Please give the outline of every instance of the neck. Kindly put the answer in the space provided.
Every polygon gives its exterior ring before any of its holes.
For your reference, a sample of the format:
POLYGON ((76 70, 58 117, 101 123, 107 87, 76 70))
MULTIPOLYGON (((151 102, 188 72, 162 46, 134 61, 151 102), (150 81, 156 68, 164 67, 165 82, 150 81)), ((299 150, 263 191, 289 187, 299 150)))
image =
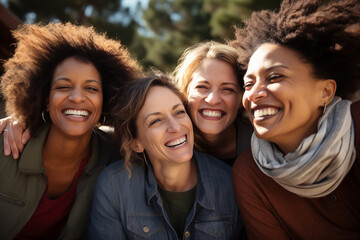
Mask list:
POLYGON ((231 158, 236 157, 236 130, 235 121, 234 123, 230 125, 223 131, 217 134, 202 134, 202 135, 204 139, 204 147, 207 152, 216 157, 222 159, 231 158))
POLYGON ((43 161, 49 164, 63 166, 79 165, 81 162, 89 152, 91 147, 91 136, 92 132, 84 136, 80 137, 71 137, 65 136, 57 131, 51 126, 46 140, 42 151, 43 157, 43 161))
POLYGON ((269 141, 275 143, 284 154, 285 155, 296 150, 304 139, 317 132, 318 130, 317 126, 320 118, 322 116, 322 112, 320 111, 316 114, 314 114, 314 116, 313 120, 307 122, 306 125, 294 130, 293 131, 286 134, 286 137, 279 137, 277 140, 276 138, 271 140, 269 138, 269 141))
POLYGON ((187 191, 193 188, 197 183, 197 177, 195 165, 193 160, 192 160, 182 164, 161 164, 153 165, 154 173, 158 183, 162 188, 168 191, 177 192, 182 192, 187 191))

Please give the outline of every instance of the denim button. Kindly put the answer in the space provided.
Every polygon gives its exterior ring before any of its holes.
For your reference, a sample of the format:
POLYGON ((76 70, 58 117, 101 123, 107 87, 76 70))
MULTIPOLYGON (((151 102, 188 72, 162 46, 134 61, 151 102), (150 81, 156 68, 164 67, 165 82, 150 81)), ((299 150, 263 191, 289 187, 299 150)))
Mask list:
POLYGON ((329 197, 331 201, 335 202, 337 199, 335 195, 331 194, 329 197))
POLYGON ((190 232, 188 231, 185 232, 185 236, 186 238, 190 237, 190 232))
POLYGON ((149 227, 148 226, 144 226, 143 229, 143 230, 145 233, 149 232, 149 227))

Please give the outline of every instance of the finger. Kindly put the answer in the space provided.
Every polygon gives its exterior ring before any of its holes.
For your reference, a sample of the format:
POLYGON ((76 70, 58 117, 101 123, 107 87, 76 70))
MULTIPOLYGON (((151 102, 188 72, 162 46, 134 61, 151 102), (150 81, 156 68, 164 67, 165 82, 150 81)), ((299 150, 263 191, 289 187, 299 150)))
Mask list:
POLYGON ((4 154, 5 156, 9 156, 11 152, 11 149, 9 143, 8 137, 9 133, 7 129, 5 129, 7 130, 3 132, 3 140, 4 150, 4 154))
POLYGON ((14 159, 18 159, 19 154, 19 150, 17 145, 16 140, 14 133, 14 126, 6 128, 9 130, 8 133, 8 140, 10 148, 12 154, 14 159))
MULTIPOLYGON (((12 132, 17 149, 14 149, 14 151, 17 151, 22 152, 24 145, 22 141, 23 135, 23 129, 24 129, 23 125, 19 124, 18 122, 14 122, 11 126, 12 132)), ((11 135, 10 136, 11 138, 11 135)))
POLYGON ((8 117, 0 119, 0 133, 2 133, 5 128, 6 127, 8 122, 9 122, 10 117, 8 117))
POLYGON ((30 131, 28 127, 23 133, 22 140, 22 144, 24 145, 29 141, 30 137, 30 131))

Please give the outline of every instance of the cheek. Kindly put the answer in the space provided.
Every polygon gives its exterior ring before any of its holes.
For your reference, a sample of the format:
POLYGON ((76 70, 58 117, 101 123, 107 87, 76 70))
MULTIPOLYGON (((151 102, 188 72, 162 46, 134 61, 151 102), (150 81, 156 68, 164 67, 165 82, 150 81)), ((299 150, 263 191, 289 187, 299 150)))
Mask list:
POLYGON ((199 106, 196 101, 192 100, 194 99, 189 99, 188 102, 188 112, 191 117, 192 117, 193 119, 196 114, 198 110, 198 106, 199 106))

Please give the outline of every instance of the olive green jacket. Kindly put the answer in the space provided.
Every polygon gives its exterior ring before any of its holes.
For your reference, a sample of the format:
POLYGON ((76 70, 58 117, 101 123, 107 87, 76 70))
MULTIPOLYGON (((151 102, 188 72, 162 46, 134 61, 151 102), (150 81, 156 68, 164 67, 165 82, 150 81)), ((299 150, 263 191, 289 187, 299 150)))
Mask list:
MULTIPOLYGON (((48 126, 42 128, 36 136, 29 141, 19 159, 15 160, 11 157, 5 157, 3 154, 3 138, 0 134, 0 239, 5 240, 12 239, 18 234, 34 213, 44 192, 47 185, 47 179, 43 165, 42 154, 42 147, 46 139, 49 128, 48 126)), ((103 168, 109 163, 120 158, 108 142, 104 138, 100 130, 94 129, 92 137, 92 152, 90 158, 77 182, 76 193, 76 197, 67 222, 63 230, 59 239, 81 239, 86 238, 86 232, 89 221, 94 189, 98 175, 103 168)))

